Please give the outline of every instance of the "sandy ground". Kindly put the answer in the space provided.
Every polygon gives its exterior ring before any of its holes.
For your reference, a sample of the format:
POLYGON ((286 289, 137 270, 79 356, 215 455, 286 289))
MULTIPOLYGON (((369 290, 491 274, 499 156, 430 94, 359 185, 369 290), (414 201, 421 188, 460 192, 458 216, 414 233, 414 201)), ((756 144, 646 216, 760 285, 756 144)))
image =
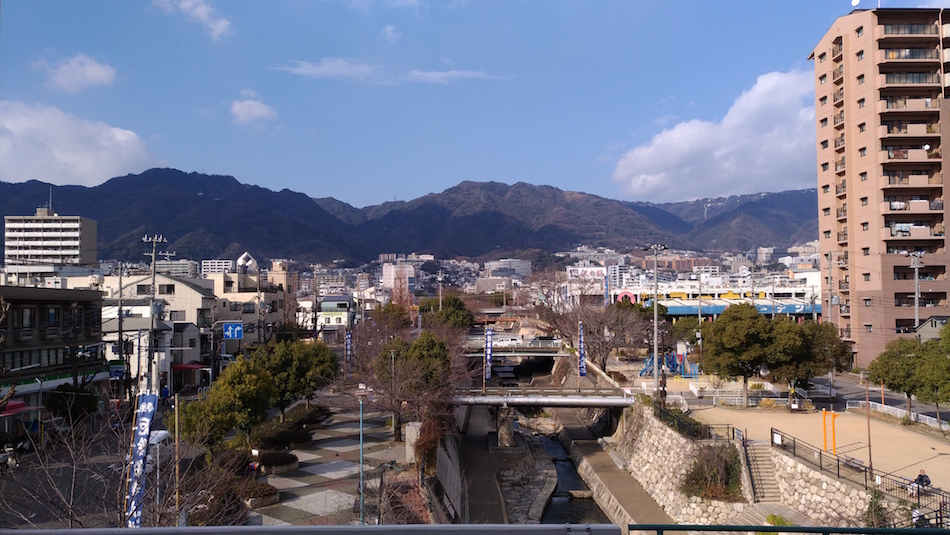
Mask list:
MULTIPOLYGON (((749 439, 768 442, 771 428, 775 428, 815 447, 823 449, 827 441, 827 449, 830 453, 834 447, 838 455, 847 455, 868 463, 869 451, 868 444, 869 440, 867 418, 863 413, 837 413, 833 434, 830 412, 827 417, 824 436, 822 412, 794 413, 754 409, 746 410, 717 407, 693 408, 692 416, 707 424, 730 424, 746 432, 749 439)), ((874 469, 914 479, 922 468, 930 476, 933 486, 950 490, 950 442, 946 438, 917 431, 912 428, 872 417, 870 423, 870 451, 874 469)))

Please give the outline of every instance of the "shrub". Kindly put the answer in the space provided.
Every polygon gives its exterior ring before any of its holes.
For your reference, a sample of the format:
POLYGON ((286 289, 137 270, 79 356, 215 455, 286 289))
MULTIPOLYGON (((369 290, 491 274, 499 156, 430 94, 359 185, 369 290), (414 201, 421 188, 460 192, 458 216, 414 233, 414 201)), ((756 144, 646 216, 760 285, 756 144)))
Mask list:
POLYGON ((251 447, 264 450, 278 450, 290 448, 292 444, 309 443, 312 439, 309 431, 296 426, 292 423, 271 421, 254 428, 251 432, 250 437, 250 443, 251 447))
POLYGON ((279 466, 288 465, 298 461, 296 455, 286 451, 261 451, 258 457, 260 463, 265 466, 279 466))
POLYGON ((681 490, 689 496, 698 496, 703 498, 727 501, 741 501, 741 463, 738 451, 733 444, 719 444, 719 445, 700 447, 698 455, 689 469, 681 486, 681 490))
POLYGON ((762 383, 751 383, 748 387, 750 391, 759 391, 764 389, 764 384, 762 383))
POLYGON ((883 493, 877 489, 872 489, 870 498, 867 509, 864 515, 865 525, 872 528, 879 527, 887 527, 888 523, 887 516, 887 511, 885 506, 883 493))
POLYGON ((299 426, 303 426, 315 424, 322 422, 330 412, 326 407, 313 405, 308 410, 306 406, 301 404, 294 407, 285 412, 284 420, 286 425, 289 421, 292 425, 299 426))
POLYGON ((771 398, 764 398, 759 401, 758 407, 764 409, 776 409, 777 405, 775 400, 771 398))
POLYGON ((910 417, 905 415, 900 420, 900 425, 909 426, 914 424, 914 423, 910 417))
POLYGON ((766 519, 768 523, 774 526, 797 526, 792 522, 781 515, 773 514, 769 514, 766 519))

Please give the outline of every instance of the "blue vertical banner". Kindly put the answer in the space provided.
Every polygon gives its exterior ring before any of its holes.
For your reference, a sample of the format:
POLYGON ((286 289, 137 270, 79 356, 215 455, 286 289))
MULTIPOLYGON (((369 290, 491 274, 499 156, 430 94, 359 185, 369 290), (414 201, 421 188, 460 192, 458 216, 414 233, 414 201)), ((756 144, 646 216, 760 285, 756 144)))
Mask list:
POLYGON ((579 321, 579 349, 578 353, 579 375, 582 377, 586 376, 586 369, 585 352, 586 352, 584 339, 583 322, 579 321))
POLYGON ((609 288, 609 279, 607 275, 605 275, 604 280, 604 305, 605 307, 610 305, 609 288))
POLYGON ((484 368, 485 374, 484 378, 486 382, 490 380, 491 376, 492 356, 492 350, 493 344, 492 340, 493 336, 493 332, 491 328, 486 328, 485 347, 485 364, 484 368))
POLYGON ((352 332, 348 330, 345 333, 345 342, 344 363, 344 367, 345 377, 350 380, 351 376, 352 356, 352 332))
POLYGON ((157 394, 141 394, 138 398, 138 405, 135 415, 135 425, 130 460, 126 514, 127 528, 137 528, 141 526, 142 507, 144 495, 145 466, 151 425, 157 405, 157 394))

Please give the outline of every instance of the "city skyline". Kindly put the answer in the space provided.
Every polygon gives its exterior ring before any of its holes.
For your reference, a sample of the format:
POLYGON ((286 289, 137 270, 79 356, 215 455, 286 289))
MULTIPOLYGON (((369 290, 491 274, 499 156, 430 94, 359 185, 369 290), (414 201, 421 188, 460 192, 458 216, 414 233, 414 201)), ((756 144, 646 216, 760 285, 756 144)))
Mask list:
MULTIPOLYGON (((619 199, 661 202, 815 187, 814 84, 808 54, 835 19, 852 11, 849 1, 755 2, 608 3, 603 5, 476 2, 431 3, 411 0, 268 4, 157 0, 131 3, 7 2, 0 13, 0 181, 95 185, 115 176, 161 167, 235 176, 240 182, 334 198, 359 207, 439 192, 464 180, 547 185, 619 199)), ((882 7, 941 7, 950 2, 883 0, 882 7)))

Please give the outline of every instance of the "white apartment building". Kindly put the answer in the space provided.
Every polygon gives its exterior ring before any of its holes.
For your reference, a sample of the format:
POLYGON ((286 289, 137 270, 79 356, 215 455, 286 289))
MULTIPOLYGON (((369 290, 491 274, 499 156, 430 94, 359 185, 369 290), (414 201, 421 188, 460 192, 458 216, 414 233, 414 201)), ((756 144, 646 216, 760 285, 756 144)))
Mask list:
POLYGON ((4 216, 4 264, 7 273, 27 274, 40 266, 62 265, 81 266, 94 266, 97 262, 97 224, 94 220, 77 216, 60 216, 48 208, 38 208, 34 216, 4 216))

